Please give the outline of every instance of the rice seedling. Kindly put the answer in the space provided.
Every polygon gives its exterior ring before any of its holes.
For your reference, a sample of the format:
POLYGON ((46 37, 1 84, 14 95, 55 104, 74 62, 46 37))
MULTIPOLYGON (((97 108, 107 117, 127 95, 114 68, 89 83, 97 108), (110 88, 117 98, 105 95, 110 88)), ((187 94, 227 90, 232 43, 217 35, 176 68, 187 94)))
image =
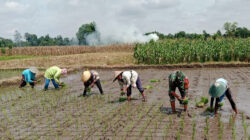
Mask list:
POLYGON ((164 131, 164 137, 166 138, 168 134, 169 127, 169 123, 166 123, 164 131))
POLYGON ((246 140, 247 138, 247 134, 248 136, 247 130, 249 126, 249 124, 248 123, 244 123, 243 125, 244 131, 244 136, 246 140))
POLYGON ((218 139, 221 140, 223 136, 224 130, 224 125, 222 121, 221 120, 221 116, 219 116, 218 121, 219 126, 219 130, 218 139))
POLYGON ((208 98, 206 97, 201 97, 200 101, 198 102, 196 102, 196 106, 198 107, 202 107, 208 103, 208 98))
POLYGON ((195 138, 196 132, 196 120, 195 118, 192 122, 192 140, 196 139, 195 138))
POLYGON ((210 118, 206 117, 205 121, 206 123, 206 127, 204 129, 204 135, 207 140, 209 140, 208 131, 209 133, 209 124, 208 119, 210 118))
POLYGON ((233 122, 234 124, 232 117, 232 115, 230 115, 229 120, 229 125, 230 127, 233 126, 233 122))
POLYGON ((170 115, 169 118, 170 125, 172 125, 173 122, 172 115, 170 115))
POLYGON ((148 90, 153 88, 153 86, 149 85, 145 86, 143 88, 148 90))
POLYGON ((177 134, 177 140, 180 140, 180 133, 178 129, 177 134))
POLYGON ((181 133, 183 133, 184 125, 184 116, 182 116, 180 120, 180 127, 181 133))
POLYGON ((234 123, 232 129, 232 134, 233 140, 236 140, 236 125, 234 123))
POLYGON ((151 83, 160 82, 160 79, 151 79, 150 81, 151 83))

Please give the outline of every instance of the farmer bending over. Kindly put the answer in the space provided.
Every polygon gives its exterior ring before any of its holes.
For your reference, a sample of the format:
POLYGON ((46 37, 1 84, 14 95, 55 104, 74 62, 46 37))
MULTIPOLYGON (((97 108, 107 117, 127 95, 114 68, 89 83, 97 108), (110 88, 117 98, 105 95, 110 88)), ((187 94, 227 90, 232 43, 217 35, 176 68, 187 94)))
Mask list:
POLYGON ((175 107, 175 98, 177 98, 179 100, 180 104, 184 104, 184 111, 186 111, 188 106, 187 103, 188 105, 187 97, 188 95, 189 82, 188 77, 185 76, 184 73, 178 70, 176 71, 174 71, 171 75, 170 73, 169 80, 169 92, 171 107, 173 112, 177 111, 176 110, 175 107), (175 91, 177 86, 178 90, 179 89, 181 96, 177 95, 175 91), (184 102, 185 99, 187 102, 184 102))
POLYGON ((60 68, 56 66, 51 66, 53 67, 48 68, 45 72, 44 78, 45 76, 45 83, 44 90, 47 90, 49 85, 50 81, 51 80, 55 88, 58 89, 60 85, 62 85, 62 83, 60 83, 59 79, 60 79, 61 74, 66 75, 67 73, 67 69, 63 68, 65 69, 60 69, 60 68))
POLYGON ((235 102, 234 101, 232 98, 232 94, 230 88, 229 88, 227 80, 223 79, 224 78, 220 78, 216 80, 216 82, 211 85, 209 90, 209 94, 211 97, 210 107, 210 111, 212 111, 213 107, 214 98, 216 98, 215 107, 215 114, 217 114, 218 108, 223 105, 220 105, 223 100, 225 95, 228 99, 232 107, 232 108, 237 115, 238 113, 235 102))
POLYGON ((121 93, 122 97, 125 93, 127 93, 128 101, 132 100, 131 99, 132 89, 133 86, 133 88, 137 87, 137 88, 140 92, 143 97, 143 101, 147 101, 146 100, 144 92, 144 88, 143 90, 141 82, 140 77, 139 77, 137 72, 133 70, 129 70, 131 71, 115 71, 115 80, 114 78, 113 82, 117 79, 119 83, 121 91, 121 93), (125 84, 125 88, 123 87, 125 84))
POLYGON ((36 82, 35 78, 37 72, 38 74, 38 69, 35 67, 30 67, 30 68, 23 71, 22 74, 22 78, 21 83, 19 87, 20 88, 24 87, 25 85, 26 87, 26 83, 29 83, 33 89, 34 87, 36 82))
POLYGON ((81 79, 85 87, 84 89, 83 96, 87 96, 86 95, 88 88, 90 88, 94 87, 94 84, 96 84, 101 94, 103 94, 103 90, 101 85, 100 78, 98 72, 97 72, 93 70, 89 71, 85 71, 82 73, 82 77, 81 79))

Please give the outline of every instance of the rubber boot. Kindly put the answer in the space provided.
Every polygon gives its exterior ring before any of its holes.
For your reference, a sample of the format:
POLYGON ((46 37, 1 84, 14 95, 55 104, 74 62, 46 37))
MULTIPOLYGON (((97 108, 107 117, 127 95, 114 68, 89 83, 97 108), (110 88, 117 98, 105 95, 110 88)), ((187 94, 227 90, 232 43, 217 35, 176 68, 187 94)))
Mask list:
POLYGON ((175 113, 176 112, 175 105, 175 101, 171 101, 170 103, 171 103, 172 112, 175 113))
POLYGON ((131 101, 131 96, 129 96, 127 97, 128 101, 131 101))
POLYGON ((143 92, 142 94, 143 98, 143 102, 147 101, 146 100, 145 93, 143 92))
POLYGON ((184 105, 184 111, 187 111, 188 105, 184 105))

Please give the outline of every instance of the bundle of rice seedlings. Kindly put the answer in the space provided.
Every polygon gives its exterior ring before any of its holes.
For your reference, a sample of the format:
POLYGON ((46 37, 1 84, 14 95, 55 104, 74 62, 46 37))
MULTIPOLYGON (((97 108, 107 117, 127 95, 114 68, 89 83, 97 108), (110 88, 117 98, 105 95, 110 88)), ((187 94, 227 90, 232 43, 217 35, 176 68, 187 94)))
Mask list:
POLYGON ((120 94, 121 96, 125 95, 125 92, 123 90, 120 94))
POLYGON ((189 101, 187 97, 186 100, 185 98, 182 102, 182 104, 187 105, 189 101))
POLYGON ((64 82, 61 82, 60 85, 63 89, 64 88, 67 86, 64 82))
POLYGON ((160 79, 151 79, 150 81, 151 83, 160 82, 160 79))
POLYGON ((200 101, 196 103, 196 106, 201 108, 205 106, 203 105, 206 105, 208 102, 208 98, 206 97, 201 97, 201 100, 200 101))
POLYGON ((142 88, 149 90, 147 89, 152 89, 154 87, 150 85, 148 85, 142 88))
POLYGON ((212 108, 212 109, 209 107, 207 107, 206 110, 207 112, 211 112, 209 111, 214 112, 215 110, 215 108, 212 108))

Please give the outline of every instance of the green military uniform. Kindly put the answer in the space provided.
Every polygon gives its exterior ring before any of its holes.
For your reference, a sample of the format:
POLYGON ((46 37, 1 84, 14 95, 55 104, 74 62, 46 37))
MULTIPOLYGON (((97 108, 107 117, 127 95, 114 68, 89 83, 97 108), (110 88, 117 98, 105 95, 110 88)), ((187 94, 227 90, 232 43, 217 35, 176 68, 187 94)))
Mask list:
POLYGON ((189 90, 185 89, 185 81, 184 83, 185 76, 183 72, 179 71, 177 71, 173 72, 171 75, 170 73, 169 80, 169 91, 170 101, 175 101, 175 96, 173 96, 172 92, 175 92, 176 88, 178 88, 181 94, 182 99, 183 98, 186 96, 187 98, 188 91, 189 90))

